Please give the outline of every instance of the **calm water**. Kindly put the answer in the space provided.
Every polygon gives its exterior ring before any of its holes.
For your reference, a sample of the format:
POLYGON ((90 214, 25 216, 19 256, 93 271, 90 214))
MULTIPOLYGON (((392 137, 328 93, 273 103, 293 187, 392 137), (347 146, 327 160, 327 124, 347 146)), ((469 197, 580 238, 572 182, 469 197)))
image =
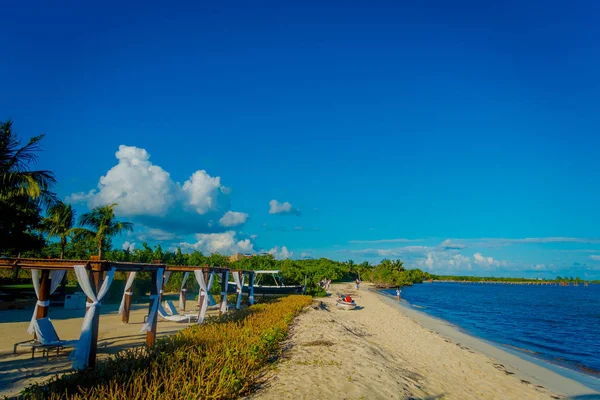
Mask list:
MULTIPOLYGON (((490 341, 520 349, 531 355, 574 369, 598 376, 600 369, 600 285, 569 287, 483 284, 435 283, 410 286, 402 289, 402 299, 422 311, 448 321, 475 335, 490 341)), ((395 290, 387 291, 395 296, 395 290)))

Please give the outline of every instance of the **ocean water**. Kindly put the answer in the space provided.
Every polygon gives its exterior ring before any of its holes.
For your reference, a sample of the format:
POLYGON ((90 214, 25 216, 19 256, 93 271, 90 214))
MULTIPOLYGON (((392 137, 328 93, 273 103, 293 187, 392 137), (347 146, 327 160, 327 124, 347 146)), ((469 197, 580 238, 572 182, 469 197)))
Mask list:
MULTIPOLYGON (((469 333, 500 345, 505 346, 522 351, 529 355, 600 378, 600 285, 579 286, 575 287, 485 284, 437 283, 425 283, 402 288, 402 299, 418 310, 448 321, 469 333)), ((384 291, 395 297, 395 289, 384 291)))

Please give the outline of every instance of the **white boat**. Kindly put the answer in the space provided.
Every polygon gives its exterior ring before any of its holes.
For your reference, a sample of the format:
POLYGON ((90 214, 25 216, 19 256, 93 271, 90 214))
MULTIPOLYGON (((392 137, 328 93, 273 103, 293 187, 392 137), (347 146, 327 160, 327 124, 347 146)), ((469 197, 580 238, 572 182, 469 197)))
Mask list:
POLYGON ((336 306, 342 309, 348 310, 352 310, 356 308, 356 304, 354 300, 351 302, 347 302, 343 300, 340 299, 336 301, 336 306))

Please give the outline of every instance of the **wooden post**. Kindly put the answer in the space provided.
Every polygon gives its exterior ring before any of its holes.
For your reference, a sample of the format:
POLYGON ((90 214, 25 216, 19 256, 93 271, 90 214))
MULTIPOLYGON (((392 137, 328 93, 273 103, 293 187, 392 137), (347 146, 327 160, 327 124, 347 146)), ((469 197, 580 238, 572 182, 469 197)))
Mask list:
MULTIPOLYGON (((154 315, 153 322, 150 330, 146 334, 146 342, 147 346, 151 346, 155 343, 156 339, 156 335, 157 319, 158 315, 154 315)), ((157 284, 158 278, 158 271, 156 270, 151 272, 151 295, 158 296, 157 284)), ((148 318, 150 318, 150 314, 152 311, 152 302, 149 303, 149 309, 148 318)), ((157 301, 161 301, 158 298, 157 301)))
MULTIPOLYGON (((122 316, 122 322, 125 323, 129 323, 131 305, 132 295, 130 294, 124 293, 125 297, 124 308, 122 316)), ((132 288, 130 288, 128 292, 132 294, 132 288)), ((133 273, 129 271, 128 278, 129 280, 129 276, 133 273)))
MULTIPOLYGON (((92 320, 92 327, 91 325, 92 335, 89 355, 88 362, 88 368, 95 368, 96 360, 99 325, 100 310, 98 308, 92 320)), ((102 264, 96 263, 91 263, 91 271, 93 282, 92 288, 96 296, 98 295, 100 288, 102 284, 103 278, 102 264)), ((99 260, 99 256, 91 256, 91 260, 99 260)), ((88 298, 89 303, 94 300, 88 298)))
POLYGON ((228 276, 227 272, 223 271, 222 273, 221 271, 221 286, 222 284, 221 294, 222 298, 221 299, 221 306, 219 309, 219 316, 222 316, 223 312, 222 310, 222 306, 226 301, 228 289, 227 275, 228 276), (223 293, 225 293, 225 297, 223 297, 223 293))
MULTIPOLYGON (((41 277, 39 299, 39 301, 43 302, 49 300, 50 292, 50 270, 42 270, 41 277)), ((48 314, 48 306, 39 306, 38 304, 36 315, 36 319, 45 318, 48 314)))

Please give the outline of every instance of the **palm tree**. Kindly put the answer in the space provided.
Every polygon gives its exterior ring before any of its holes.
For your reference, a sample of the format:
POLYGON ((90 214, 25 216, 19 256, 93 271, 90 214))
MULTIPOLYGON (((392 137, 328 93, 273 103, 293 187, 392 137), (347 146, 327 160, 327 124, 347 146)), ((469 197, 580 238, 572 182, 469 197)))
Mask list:
POLYGON ((12 121, 8 120, 0 123, 0 200, 18 196, 23 196, 42 203, 48 206, 53 204, 56 200, 55 194, 50 191, 51 186, 56 183, 54 175, 51 171, 40 170, 36 171, 29 170, 29 164, 37 162, 37 153, 40 149, 39 143, 44 138, 44 134, 31 138, 27 144, 23 146, 17 136, 12 131, 12 121))
POLYGON ((43 224, 42 231, 48 235, 48 238, 56 237, 60 239, 60 258, 63 259, 68 237, 69 238, 77 234, 80 228, 75 228, 75 216, 76 214, 71 205, 59 201, 48 209, 48 217, 44 219, 43 224))
POLYGON ((94 238, 98 247, 98 256, 102 260, 102 251, 106 246, 107 240, 116 235, 121 234, 126 231, 133 231, 133 224, 129 222, 115 221, 114 209, 118 204, 115 203, 94 208, 88 213, 81 215, 79 222, 83 227, 92 228, 90 229, 81 228, 79 231, 80 234, 94 238))

